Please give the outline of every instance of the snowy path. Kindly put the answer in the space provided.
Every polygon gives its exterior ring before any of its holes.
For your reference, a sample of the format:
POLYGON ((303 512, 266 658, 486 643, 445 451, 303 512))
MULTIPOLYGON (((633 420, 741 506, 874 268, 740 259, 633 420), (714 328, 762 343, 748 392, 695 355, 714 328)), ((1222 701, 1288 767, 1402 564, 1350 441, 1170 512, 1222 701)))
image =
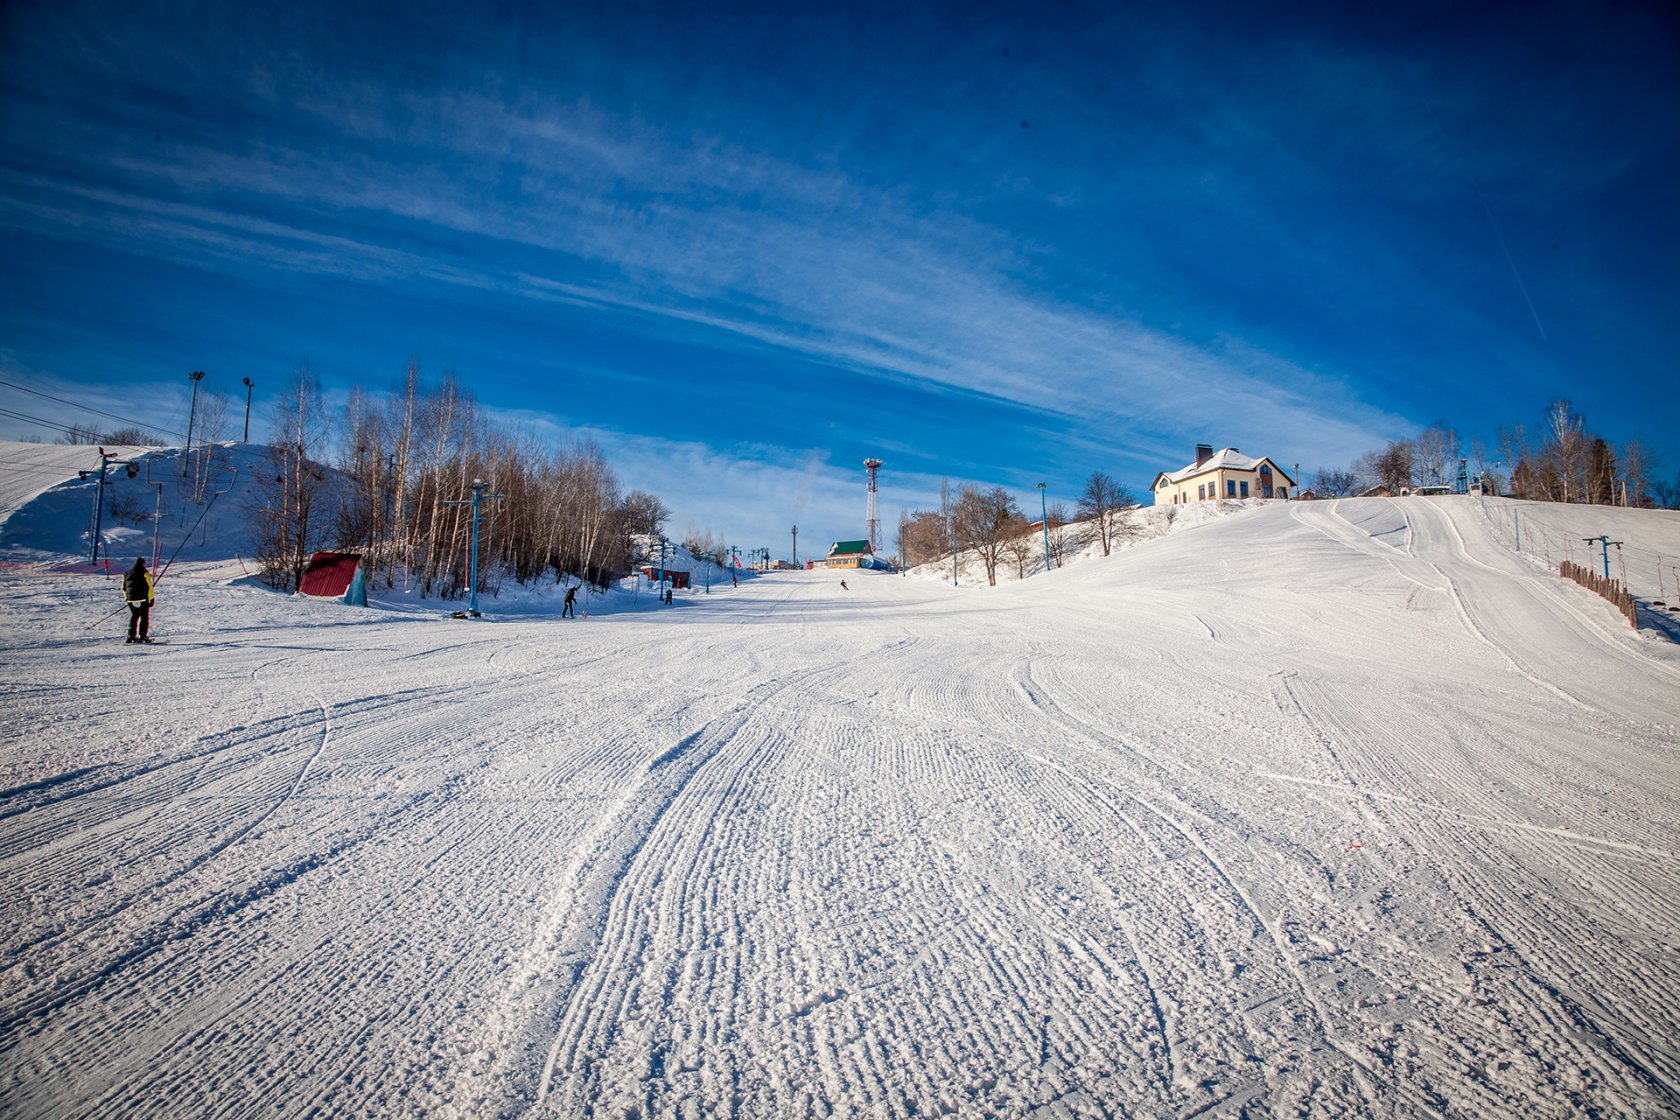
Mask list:
POLYGON ((171 644, 138 651, 84 637, 110 589, 88 577, 15 577, 6 592, 22 622, 0 648, 0 869, 8 886, 0 976, 0 1109, 11 1115, 744 1115, 1179 1115, 1658 1116, 1680 1111, 1680 664, 1672 648, 1635 637, 1607 605, 1508 556, 1470 502, 1348 502, 1264 508, 1017 586, 986 591, 883 576, 776 575, 654 614, 582 622, 452 623, 278 600, 244 588, 183 584, 170 601, 171 644))

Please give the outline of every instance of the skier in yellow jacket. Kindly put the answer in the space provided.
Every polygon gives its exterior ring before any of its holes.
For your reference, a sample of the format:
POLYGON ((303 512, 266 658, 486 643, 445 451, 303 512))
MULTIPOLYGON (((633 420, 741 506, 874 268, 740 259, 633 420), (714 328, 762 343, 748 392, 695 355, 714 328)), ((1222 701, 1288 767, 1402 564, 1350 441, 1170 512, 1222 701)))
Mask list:
POLYGON ((123 575, 123 594, 131 613, 127 639, 128 643, 146 643, 152 641, 149 637, 149 610, 155 600, 155 585, 142 557, 137 558, 133 567, 123 575))

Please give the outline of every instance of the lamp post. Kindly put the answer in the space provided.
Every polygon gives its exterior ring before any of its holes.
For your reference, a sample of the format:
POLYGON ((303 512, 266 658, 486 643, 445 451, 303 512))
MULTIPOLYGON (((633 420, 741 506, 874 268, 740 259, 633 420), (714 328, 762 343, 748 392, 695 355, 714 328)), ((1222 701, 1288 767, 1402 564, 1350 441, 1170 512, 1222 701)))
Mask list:
POLYGON ((1047 483, 1042 481, 1037 484, 1041 497, 1041 526, 1044 536, 1045 564, 1046 571, 1050 571, 1050 550, 1048 538, 1048 525, 1045 498, 1047 483))
POLYGON ((472 509, 471 547, 469 559, 469 575, 470 593, 469 612, 472 617, 480 616, 477 591, 479 503, 485 498, 502 500, 506 497, 501 494, 487 494, 483 492, 486 484, 481 480, 475 478, 472 482, 473 496, 470 500, 450 501, 442 503, 448 505, 470 505, 472 509))
POLYGON ((794 568, 798 569, 797 556, 797 538, 798 528, 796 524, 792 526, 792 550, 791 561, 794 568))
POLYGON ((953 572, 953 587, 958 586, 957 541, 954 520, 954 514, 948 514, 948 528, 951 541, 953 572))
POLYGON ((242 378, 242 382, 247 389, 247 400, 245 412, 244 431, 244 438, 243 442, 249 443, 249 420, 253 383, 250 378, 247 376, 242 378))

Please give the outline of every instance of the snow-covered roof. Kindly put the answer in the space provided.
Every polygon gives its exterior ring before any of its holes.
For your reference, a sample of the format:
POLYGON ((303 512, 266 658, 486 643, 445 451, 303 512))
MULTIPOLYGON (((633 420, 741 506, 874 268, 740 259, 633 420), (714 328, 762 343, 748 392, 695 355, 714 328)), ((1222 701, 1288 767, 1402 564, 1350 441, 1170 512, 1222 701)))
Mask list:
POLYGON ((1224 448, 1199 464, 1194 462, 1167 476, 1174 482, 1180 482, 1201 473, 1218 469, 1256 470, 1262 459, 1243 455, 1233 448, 1224 448))

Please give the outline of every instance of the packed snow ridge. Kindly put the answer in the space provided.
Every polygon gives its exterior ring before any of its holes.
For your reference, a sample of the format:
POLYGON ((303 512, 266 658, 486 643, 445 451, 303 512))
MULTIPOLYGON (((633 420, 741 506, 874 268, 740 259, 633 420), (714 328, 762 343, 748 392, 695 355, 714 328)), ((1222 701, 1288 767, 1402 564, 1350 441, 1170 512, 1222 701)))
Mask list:
MULTIPOLYGON (((1250 1116, 1653 1117, 1680 1114, 1680 655, 1660 629, 1680 548, 1680 514, 1447 498, 1257 504, 1006 585, 854 572, 774 572, 677 592, 670 607, 614 590, 585 618, 561 620, 558 594, 486 599, 481 621, 448 620, 448 605, 374 588, 368 609, 280 595, 241 573, 231 522, 198 530, 159 585, 154 647, 123 645, 118 571, 150 548, 151 521, 136 515, 109 572, 86 561, 89 492, 70 469, 54 485, 8 483, 0 544, 8 623, 0 640, 0 867, 7 885, 0 978, 0 1111, 9 1116, 1250 1116), (1636 631, 1607 602, 1556 575, 1558 552, 1601 534, 1644 604, 1636 631)), ((37 463, 65 450, 3 445, 0 459, 37 463)), ((165 555, 182 544, 185 524, 160 528, 165 555)))

